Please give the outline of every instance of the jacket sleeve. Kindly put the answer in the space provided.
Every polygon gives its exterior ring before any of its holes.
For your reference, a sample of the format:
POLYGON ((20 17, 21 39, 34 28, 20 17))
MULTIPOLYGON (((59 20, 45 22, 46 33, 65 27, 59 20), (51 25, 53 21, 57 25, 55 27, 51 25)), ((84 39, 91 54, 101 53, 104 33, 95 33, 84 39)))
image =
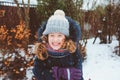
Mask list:
POLYGON ((76 64, 76 68, 78 68, 82 70, 82 57, 79 49, 77 49, 75 55, 75 57, 74 57, 76 61, 75 60, 76 64))
POLYGON ((43 78, 42 73, 43 75, 42 70, 42 66, 40 65, 42 65, 40 60, 37 58, 35 58, 33 68, 33 73, 34 75, 37 80, 43 80, 43 78))
POLYGON ((34 61, 33 69, 33 73, 36 79, 39 80, 53 80, 53 78, 54 80, 53 75, 51 71, 51 67, 50 69, 49 67, 46 62, 46 61, 41 60, 36 57, 34 61))
POLYGON ((81 70, 81 75, 82 73, 81 78, 80 80, 85 80, 83 79, 83 75, 82 62, 82 57, 79 49, 77 49, 75 55, 74 59, 75 57, 74 61, 75 59, 75 66, 76 68, 81 70))

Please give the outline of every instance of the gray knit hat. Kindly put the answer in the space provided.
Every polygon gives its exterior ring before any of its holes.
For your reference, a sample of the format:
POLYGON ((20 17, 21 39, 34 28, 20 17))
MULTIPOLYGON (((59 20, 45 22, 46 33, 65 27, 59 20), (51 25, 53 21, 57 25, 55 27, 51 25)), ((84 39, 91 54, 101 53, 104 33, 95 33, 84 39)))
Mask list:
POLYGON ((69 23, 67 19, 66 20, 65 15, 63 11, 61 10, 56 10, 54 14, 55 15, 53 15, 49 18, 47 22, 45 32, 44 30, 43 35, 46 35, 53 32, 59 32, 67 36, 69 36, 69 23))

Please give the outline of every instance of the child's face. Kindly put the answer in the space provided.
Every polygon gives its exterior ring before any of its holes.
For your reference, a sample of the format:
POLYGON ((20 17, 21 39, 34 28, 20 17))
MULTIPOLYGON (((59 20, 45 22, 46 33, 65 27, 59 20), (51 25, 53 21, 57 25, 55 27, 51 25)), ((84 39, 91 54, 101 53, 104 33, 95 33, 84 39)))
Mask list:
POLYGON ((66 38, 64 34, 57 32, 53 33, 50 33, 48 36, 48 42, 51 47, 55 50, 59 50, 61 48, 65 41, 65 37, 66 38))

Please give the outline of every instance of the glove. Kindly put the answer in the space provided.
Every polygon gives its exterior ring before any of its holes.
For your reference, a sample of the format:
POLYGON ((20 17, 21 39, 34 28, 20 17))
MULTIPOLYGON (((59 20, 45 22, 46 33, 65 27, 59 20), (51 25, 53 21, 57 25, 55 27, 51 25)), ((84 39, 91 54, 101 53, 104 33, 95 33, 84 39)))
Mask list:
POLYGON ((77 80, 81 79, 82 73, 81 75, 81 70, 76 68, 60 68, 59 71, 60 74, 63 79, 70 80, 77 80))
POLYGON ((53 76, 55 79, 56 80, 60 80, 60 77, 58 73, 58 67, 54 67, 52 68, 53 76))
POLYGON ((82 73, 80 69, 74 68, 70 68, 70 80, 78 80, 82 79, 82 73))
POLYGON ((65 80, 63 79, 68 80, 78 80, 82 78, 82 73, 80 69, 74 68, 63 68, 53 67, 53 76, 55 79, 56 80, 65 80))

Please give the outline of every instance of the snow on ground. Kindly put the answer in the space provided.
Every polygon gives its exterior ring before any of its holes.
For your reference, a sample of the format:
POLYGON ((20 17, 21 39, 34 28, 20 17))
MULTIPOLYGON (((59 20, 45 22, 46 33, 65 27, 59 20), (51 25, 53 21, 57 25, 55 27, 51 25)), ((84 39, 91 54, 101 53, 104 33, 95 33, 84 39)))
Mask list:
POLYGON ((113 40, 111 44, 99 44, 99 39, 96 39, 98 40, 94 43, 96 44, 92 44, 92 41, 93 43, 94 39, 89 39, 88 42, 87 47, 86 45, 87 51, 87 58, 83 63, 83 71, 84 79, 87 80, 120 80, 120 75, 119 77, 120 71, 120 57, 116 55, 113 53, 114 49, 115 46, 118 45, 118 41, 114 40, 113 40))

